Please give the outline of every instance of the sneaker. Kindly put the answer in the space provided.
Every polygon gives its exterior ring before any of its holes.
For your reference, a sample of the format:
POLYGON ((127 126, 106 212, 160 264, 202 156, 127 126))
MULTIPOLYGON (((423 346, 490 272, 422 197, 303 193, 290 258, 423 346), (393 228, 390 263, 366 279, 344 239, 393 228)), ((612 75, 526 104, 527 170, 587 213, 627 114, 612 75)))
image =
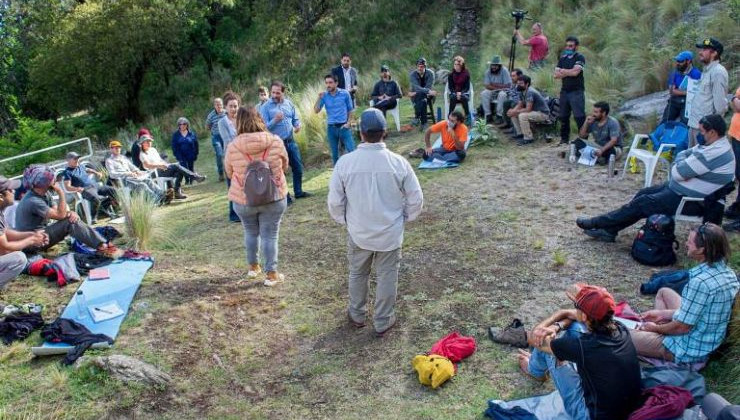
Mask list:
POLYGON ((423 148, 419 148, 409 153, 409 157, 414 158, 421 158, 423 155, 425 151, 423 148))
POLYGON ((299 194, 297 194, 295 195, 295 199, 299 199, 306 198, 313 196, 313 194, 305 191, 304 191, 299 194))
POLYGON ((733 221, 725 224, 721 227, 727 232, 740 232, 740 220, 735 220, 733 221))
POLYGON ((526 329, 523 324, 518 318, 514 318, 508 326, 501 330, 494 327, 489 327, 489 336, 492 341, 502 344, 508 344, 515 347, 522 348, 527 348, 528 346, 526 329))
POLYGON ((615 242, 616 234, 611 233, 603 229, 587 229, 583 231, 586 235, 603 242, 615 242))
POLYGON ((257 264, 250 264, 250 267, 248 272, 247 275, 248 278, 255 278, 260 274, 262 273, 261 265, 257 264))
POLYGON ((263 284, 268 287, 272 287, 278 284, 283 283, 285 279, 284 275, 275 271, 270 271, 266 273, 266 278, 263 284))
POLYGON ((177 190, 174 195, 174 199, 187 199, 187 196, 182 193, 182 190, 177 190))
POLYGON ((208 178, 204 175, 196 174, 193 178, 197 183, 201 183, 207 179, 208 178))
POLYGON ((105 244, 103 248, 96 251, 96 254, 102 256, 113 259, 119 259, 124 253, 124 251, 109 243, 105 244))

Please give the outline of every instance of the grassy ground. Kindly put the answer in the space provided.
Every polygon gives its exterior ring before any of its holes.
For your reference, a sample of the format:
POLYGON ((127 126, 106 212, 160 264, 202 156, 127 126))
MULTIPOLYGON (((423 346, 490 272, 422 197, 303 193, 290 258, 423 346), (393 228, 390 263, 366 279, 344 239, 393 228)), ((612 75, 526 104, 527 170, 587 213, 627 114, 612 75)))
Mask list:
MULTIPOLYGON (((546 392, 550 385, 538 385, 520 375, 511 349, 491 343, 485 335, 488 325, 504 326, 516 315, 529 326, 555 309, 569 306, 562 292, 567 284, 582 280, 607 286, 620 301, 625 299, 643 311, 652 301, 639 295, 637 286, 655 270, 634 263, 628 253, 634 230, 627 229, 614 245, 594 242, 582 235, 573 222, 577 215, 598 213, 626 201, 641 185, 641 175, 632 175, 621 181, 607 179, 605 169, 574 167, 558 156, 560 149, 544 142, 524 149, 504 140, 496 148, 472 148, 464 165, 458 169, 418 173, 425 193, 425 208, 420 219, 407 227, 397 307, 399 326, 384 339, 374 339, 369 328, 357 331, 346 326, 346 232, 327 215, 325 200, 331 170, 326 166, 309 168, 304 188, 317 194, 290 207, 283 220, 280 242, 280 267, 288 281, 275 288, 264 288, 260 282, 247 280, 241 226, 227 222, 225 187, 214 180, 210 150, 196 164, 212 177, 208 182, 187 190, 190 199, 158 210, 157 216, 168 232, 152 245, 157 264, 146 276, 113 350, 93 354, 128 354, 159 366, 175 378, 166 390, 124 385, 93 368, 78 370, 59 367, 57 358, 32 359, 28 348, 41 340, 37 333, 22 343, 0 349, 0 418, 324 418, 387 418, 436 419, 479 418, 489 398, 514 398, 546 392), (454 330, 478 339, 478 351, 460 364, 458 375, 438 391, 420 386, 410 363, 413 356, 428 351, 436 340, 454 330)), ((60 290, 38 278, 21 277, 0 296, 0 301, 39 301, 47 305, 46 318, 53 319, 73 293, 72 286, 60 290)), ((732 394, 733 402, 740 403, 737 376, 727 382, 727 372, 736 364, 726 359, 710 363, 709 388, 732 394)), ((417 131, 401 135, 393 133, 387 142, 391 149, 404 153, 421 145, 422 137, 417 131)), ((676 234, 685 239, 687 226, 681 225, 676 234)))

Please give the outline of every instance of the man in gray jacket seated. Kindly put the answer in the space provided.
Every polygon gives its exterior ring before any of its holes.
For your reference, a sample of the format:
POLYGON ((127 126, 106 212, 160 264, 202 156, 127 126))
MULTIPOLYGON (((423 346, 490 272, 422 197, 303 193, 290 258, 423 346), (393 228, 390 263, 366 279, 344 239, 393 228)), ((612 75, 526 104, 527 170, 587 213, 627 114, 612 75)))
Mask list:
POLYGON ((421 212, 423 201, 421 187, 409 162, 399 155, 388 150, 384 142, 387 131, 386 121, 380 110, 372 108, 363 112, 360 119, 361 143, 353 153, 343 155, 335 165, 329 186, 328 205, 331 217, 338 223, 347 226, 348 235, 349 283, 350 304, 348 314, 350 325, 360 328, 365 326, 369 276, 373 263, 377 276, 377 285, 373 321, 377 337, 382 337, 396 322, 394 307, 397 295, 398 275, 405 222, 413 221, 421 212))
POLYGON ((409 95, 414 105, 415 117, 419 124, 420 132, 425 130, 427 122, 427 109, 428 103, 433 102, 437 93, 433 88, 435 77, 434 73, 426 67, 427 63, 425 58, 421 57, 417 61, 417 69, 412 71, 409 76, 410 82, 410 91, 409 95))

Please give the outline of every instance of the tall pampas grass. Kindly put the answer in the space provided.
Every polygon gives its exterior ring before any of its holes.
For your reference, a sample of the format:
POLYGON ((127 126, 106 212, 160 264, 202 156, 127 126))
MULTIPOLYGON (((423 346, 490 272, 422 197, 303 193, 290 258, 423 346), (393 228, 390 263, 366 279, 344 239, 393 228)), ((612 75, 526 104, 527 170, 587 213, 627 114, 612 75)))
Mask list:
POLYGON ((125 218, 125 228, 126 236, 129 242, 128 245, 136 251, 147 250, 157 233, 157 226, 155 212, 158 203, 144 191, 137 191, 126 188, 119 188, 116 195, 122 213, 125 218))

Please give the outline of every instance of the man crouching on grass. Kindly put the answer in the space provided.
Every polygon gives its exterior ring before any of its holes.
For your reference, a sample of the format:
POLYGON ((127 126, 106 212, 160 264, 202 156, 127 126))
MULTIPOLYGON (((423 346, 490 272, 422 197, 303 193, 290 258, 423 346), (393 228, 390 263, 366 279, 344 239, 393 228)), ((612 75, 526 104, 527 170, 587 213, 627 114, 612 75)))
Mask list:
POLYGON ((518 358, 520 367, 524 373, 543 382, 549 374, 562 398, 566 412, 575 420, 609 420, 626 419, 641 403, 640 369, 635 348, 625 327, 612 320, 616 306, 613 298, 605 288, 583 284, 575 284, 566 294, 574 303, 575 309, 559 310, 528 332, 517 318, 501 332, 489 331, 493 341, 522 348, 535 347, 532 352, 519 350, 518 358))

